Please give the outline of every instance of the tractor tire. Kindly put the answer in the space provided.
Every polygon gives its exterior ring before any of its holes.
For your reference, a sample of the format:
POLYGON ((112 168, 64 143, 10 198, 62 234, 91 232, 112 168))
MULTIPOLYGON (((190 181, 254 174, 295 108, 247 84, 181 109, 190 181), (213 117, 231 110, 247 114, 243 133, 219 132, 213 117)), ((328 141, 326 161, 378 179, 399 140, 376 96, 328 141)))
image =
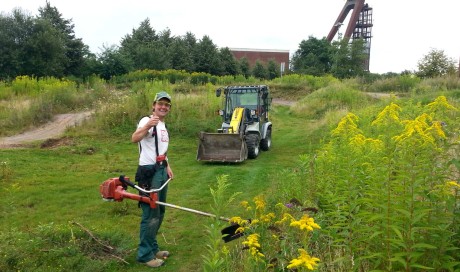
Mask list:
POLYGON ((246 136, 246 142, 248 150, 248 158, 250 159, 254 159, 258 157, 260 149, 259 148, 259 136, 256 134, 250 134, 246 136))
POLYGON ((267 130, 267 133, 265 138, 261 140, 260 145, 261 149, 264 151, 268 151, 270 149, 271 145, 271 128, 270 126, 267 130))

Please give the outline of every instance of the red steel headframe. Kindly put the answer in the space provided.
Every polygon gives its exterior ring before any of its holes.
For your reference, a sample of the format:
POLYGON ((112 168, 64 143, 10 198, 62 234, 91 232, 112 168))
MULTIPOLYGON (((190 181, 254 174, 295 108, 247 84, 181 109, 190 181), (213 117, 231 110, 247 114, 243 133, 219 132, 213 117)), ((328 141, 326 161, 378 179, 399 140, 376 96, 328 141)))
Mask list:
POLYGON ((342 10, 334 24, 327 37, 327 41, 331 42, 338 31, 339 28, 343 23, 349 12, 353 9, 353 11, 348 25, 344 37, 345 39, 349 40, 356 26, 361 10, 363 9, 365 0, 348 0, 345 4, 342 10))

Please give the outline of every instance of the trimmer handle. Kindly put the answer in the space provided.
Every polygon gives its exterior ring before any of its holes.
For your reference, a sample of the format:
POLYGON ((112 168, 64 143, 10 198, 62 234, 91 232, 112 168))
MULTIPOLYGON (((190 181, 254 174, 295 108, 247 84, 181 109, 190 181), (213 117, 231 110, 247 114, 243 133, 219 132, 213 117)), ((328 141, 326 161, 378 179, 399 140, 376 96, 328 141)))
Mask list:
POLYGON ((125 179, 125 175, 120 175, 119 179, 121 183, 122 182, 124 184, 129 186, 133 188, 136 188, 134 183, 129 180, 129 178, 127 179, 125 179))
POLYGON ((156 189, 145 190, 132 182, 128 179, 126 179, 124 175, 120 175, 119 180, 119 181, 125 185, 127 185, 139 191, 146 193, 155 193, 161 191, 171 180, 171 178, 168 179, 160 188, 156 189))

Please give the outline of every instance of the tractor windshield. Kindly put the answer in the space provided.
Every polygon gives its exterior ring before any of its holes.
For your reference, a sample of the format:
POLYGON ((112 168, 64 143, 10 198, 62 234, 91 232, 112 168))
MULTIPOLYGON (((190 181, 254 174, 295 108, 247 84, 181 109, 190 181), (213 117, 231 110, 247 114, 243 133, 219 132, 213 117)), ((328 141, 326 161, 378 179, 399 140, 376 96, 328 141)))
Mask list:
POLYGON ((238 107, 242 107, 250 109, 256 109, 258 105, 258 93, 256 92, 244 93, 238 92, 234 92, 236 93, 232 93, 228 94, 226 101, 226 105, 225 110, 226 114, 225 116, 225 120, 230 120, 232 114, 234 109, 238 107))

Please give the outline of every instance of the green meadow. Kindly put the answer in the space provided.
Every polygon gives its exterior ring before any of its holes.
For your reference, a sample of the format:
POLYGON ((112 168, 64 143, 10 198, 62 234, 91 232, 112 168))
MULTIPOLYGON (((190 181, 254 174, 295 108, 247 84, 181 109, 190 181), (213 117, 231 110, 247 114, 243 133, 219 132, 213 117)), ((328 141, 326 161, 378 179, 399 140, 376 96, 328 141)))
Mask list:
POLYGON ((99 187, 104 180, 122 175, 134 178, 138 155, 137 145, 129 141, 139 118, 149 113, 151 102, 156 92, 164 90, 173 95, 173 105, 167 121, 171 141, 168 155, 175 177, 168 189, 169 203, 230 218, 241 225, 244 236, 228 243, 222 242, 220 231, 230 223, 168 207, 158 238, 161 248, 172 252, 161 271, 460 271, 460 162, 458 158, 460 139, 460 79, 456 77, 425 79, 409 76, 398 76, 370 81, 359 78, 339 80, 329 76, 320 77, 289 75, 263 82, 253 78, 213 77, 167 73, 151 76, 147 70, 127 75, 109 82, 92 77, 85 83, 49 78, 18 77, 10 83, 0 82, 0 137, 15 135, 50 121, 55 114, 93 110, 94 114, 81 125, 68 128, 54 145, 43 145, 43 141, 33 141, 20 147, 0 149, 0 271, 146 271, 150 269, 135 261, 141 212, 136 201, 108 202, 101 199, 99 187), (220 86, 263 84, 269 85, 273 99, 270 115, 273 126, 271 150, 261 153, 257 159, 238 163, 206 163, 195 161, 199 131, 215 132, 222 120, 215 113, 221 103, 214 90, 220 86), (291 103, 275 103, 281 100, 291 103))

